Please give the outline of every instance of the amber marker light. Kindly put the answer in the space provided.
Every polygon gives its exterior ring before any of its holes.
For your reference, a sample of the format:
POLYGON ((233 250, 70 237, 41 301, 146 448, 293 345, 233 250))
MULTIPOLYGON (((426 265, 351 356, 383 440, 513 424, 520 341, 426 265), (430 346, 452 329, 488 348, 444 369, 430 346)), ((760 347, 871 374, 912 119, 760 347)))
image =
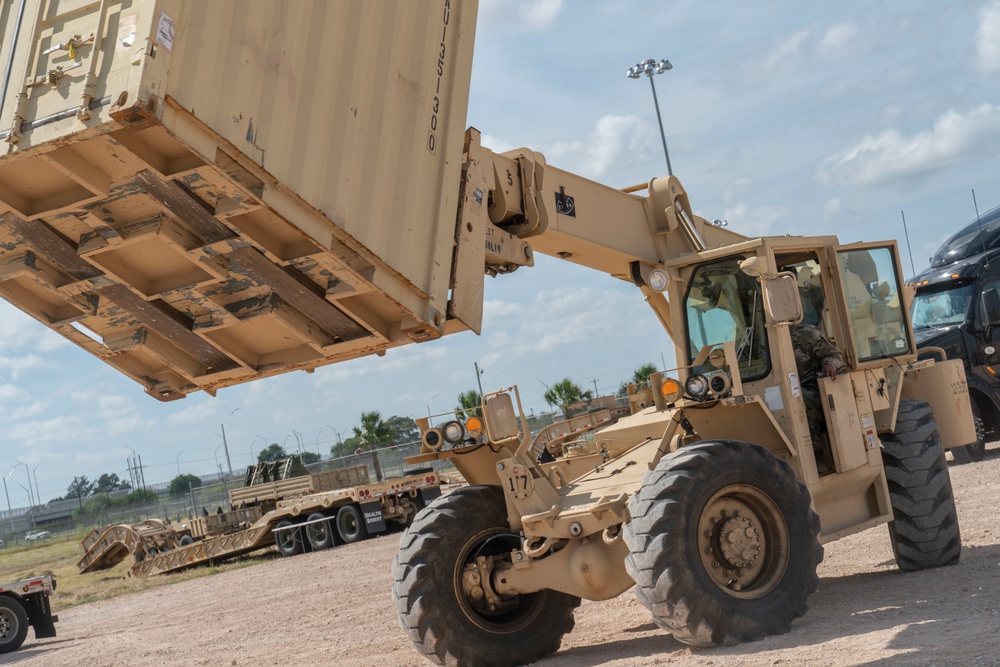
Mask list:
POLYGON ((680 398, 682 391, 681 386, 677 380, 670 378, 663 378, 661 386, 661 393, 666 401, 667 403, 672 403, 680 398))
POLYGON ((465 423, 465 428, 468 434, 472 438, 477 438, 481 435, 483 427, 482 420, 476 416, 470 416, 465 423))

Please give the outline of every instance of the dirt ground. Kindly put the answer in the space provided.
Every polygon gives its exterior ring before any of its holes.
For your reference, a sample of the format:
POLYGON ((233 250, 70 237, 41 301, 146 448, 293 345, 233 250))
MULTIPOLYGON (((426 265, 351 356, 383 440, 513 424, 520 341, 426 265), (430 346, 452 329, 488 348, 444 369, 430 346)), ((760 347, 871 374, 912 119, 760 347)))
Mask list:
MULTIPOLYGON (((770 665, 1000 665, 1000 525, 993 519, 1000 497, 1000 452, 994 447, 984 463, 951 468, 964 544, 960 565, 904 575, 896 571, 885 526, 827 545, 819 592, 810 597, 810 611, 795 623, 788 634, 741 646, 713 649, 691 649, 656 628, 631 591, 607 603, 584 602, 576 615, 576 629, 565 637, 559 653, 536 664, 547 667, 638 666, 677 664, 721 667, 770 665)), ((212 666, 291 665, 395 666, 432 664, 417 654, 400 628, 391 599, 390 569, 399 536, 391 535, 340 548, 286 559, 271 558, 251 567, 61 611, 57 639, 37 641, 30 637, 20 652, 0 657, 0 663, 28 667, 212 666)))

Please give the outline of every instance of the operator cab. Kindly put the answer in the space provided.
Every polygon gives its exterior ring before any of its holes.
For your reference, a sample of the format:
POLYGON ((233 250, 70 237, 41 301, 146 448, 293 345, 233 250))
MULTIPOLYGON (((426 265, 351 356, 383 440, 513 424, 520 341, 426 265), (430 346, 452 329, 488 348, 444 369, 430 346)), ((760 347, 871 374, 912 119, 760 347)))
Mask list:
MULTIPOLYGON (((860 440, 856 448, 862 455, 842 457, 829 427, 829 398, 823 401, 824 422, 818 433, 810 433, 803 393, 816 385, 803 386, 796 367, 791 331, 802 324, 816 327, 841 352, 847 367, 844 372, 866 369, 884 385, 883 369, 915 357, 912 333, 903 312, 901 275, 892 243, 836 246, 834 239, 811 239, 807 247, 801 238, 768 239, 745 252, 717 258, 692 267, 686 292, 680 295, 688 347, 680 361, 686 398, 702 401, 723 399, 730 395, 758 396, 795 451, 816 450, 818 473, 843 471, 861 463, 865 449, 860 440), (688 378, 718 373, 705 360, 722 356, 710 350, 730 345, 735 351, 735 364, 730 365, 731 383, 717 382, 704 391, 688 378), (778 304, 781 300, 794 301, 794 308, 778 304), (726 391, 713 391, 713 385, 726 391)), ((821 396, 830 391, 843 392, 842 403, 851 402, 850 381, 832 384, 821 377, 818 382, 821 396)), ((861 421, 871 426, 865 436, 869 442, 877 442, 871 415, 861 421)))

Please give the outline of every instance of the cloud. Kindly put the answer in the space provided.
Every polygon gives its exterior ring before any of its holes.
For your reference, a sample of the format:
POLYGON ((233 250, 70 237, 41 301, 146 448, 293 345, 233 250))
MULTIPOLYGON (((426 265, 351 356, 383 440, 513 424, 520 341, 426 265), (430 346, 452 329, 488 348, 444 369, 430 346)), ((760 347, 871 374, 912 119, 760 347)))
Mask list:
POLYGON ((644 159, 651 141, 650 127, 637 116, 633 115, 620 116, 614 115, 606 115, 599 119, 589 138, 584 141, 558 143, 546 152, 552 156, 552 162, 564 165, 568 170, 592 179, 599 179, 602 175, 624 169, 626 165, 644 159))
POLYGON ((976 44, 980 68, 986 71, 1000 71, 1000 1, 995 1, 984 6, 980 14, 981 21, 979 27, 976 44))
POLYGON ((478 23, 509 28, 511 32, 540 32, 546 30, 554 24, 567 5, 564 0, 483 0, 479 14, 478 23))
POLYGON ((825 202, 823 209, 825 215, 830 216, 839 213, 842 209, 842 202, 839 197, 835 197, 825 202))
POLYGON ((788 207, 780 206, 766 206, 750 207, 746 204, 740 203, 724 209, 723 218, 728 221, 732 230, 744 235, 751 237, 763 236, 768 235, 775 223, 790 216, 791 211, 788 207))
POLYGON ((621 292, 587 287, 569 289, 544 289, 536 292, 534 302, 526 310, 530 312, 545 313, 543 317, 528 317, 507 320, 516 324, 505 329, 498 329, 488 334, 486 348, 503 351, 488 354, 482 358, 481 367, 487 367, 513 363, 514 359, 544 357, 581 345, 591 345, 594 341, 613 340, 621 342, 626 333, 621 323, 633 322, 637 328, 653 321, 648 315, 648 311, 641 298, 625 298, 621 292))
POLYGON ((728 205, 735 201, 738 196, 746 192, 753 184, 753 180, 745 176, 738 177, 725 188, 723 194, 723 203, 728 205))
POLYGON ((922 130, 908 137, 896 129, 888 129, 876 135, 867 135, 854 145, 821 161, 817 171, 817 178, 823 185, 875 185, 914 175, 930 172, 979 155, 992 155, 1000 144, 1000 107, 989 104, 984 104, 965 113, 949 110, 936 120, 932 129, 922 130))
POLYGON ((28 354, 23 356, 11 357, 0 357, 0 369, 8 372, 13 379, 19 379, 25 372, 45 365, 45 361, 37 355, 33 354, 28 354))
POLYGON ((829 27, 817 46, 817 51, 822 54, 831 54, 836 52, 847 44, 857 32, 857 27, 851 23, 842 23, 829 27))
POLYGON ((801 49, 803 43, 808 35, 808 31, 800 31, 782 41, 781 43, 764 58, 764 64, 768 70, 773 70, 782 62, 798 55, 801 49))
POLYGON ((481 137, 481 145, 491 150, 495 153, 503 153, 519 147, 507 141, 489 134, 483 134, 481 137))

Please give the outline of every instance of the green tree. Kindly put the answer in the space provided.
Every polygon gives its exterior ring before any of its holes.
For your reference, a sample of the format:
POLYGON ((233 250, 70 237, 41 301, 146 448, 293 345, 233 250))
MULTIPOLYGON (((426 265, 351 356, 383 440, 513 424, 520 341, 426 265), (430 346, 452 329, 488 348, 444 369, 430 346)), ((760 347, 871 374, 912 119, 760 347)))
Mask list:
POLYGON ((482 400, 482 396, 476 389, 472 389, 460 393, 457 398, 458 404, 455 409, 457 419, 464 420, 473 415, 482 418, 481 406, 482 400))
POLYGON ((582 389, 568 378, 564 378, 547 389, 543 396, 544 400, 550 405, 562 409, 564 416, 567 416, 567 406, 578 401, 592 399, 593 395, 591 391, 582 389))
POLYGON ((394 431, 382 418, 378 411, 362 412, 359 426, 352 427, 359 444, 359 449, 370 451, 377 481, 383 480, 379 459, 376 450, 380 445, 389 445, 394 444, 394 431))
POLYGON ((67 490, 66 498, 77 498, 81 508, 83 505, 83 498, 88 496, 93 492, 94 484, 88 480, 85 475, 80 477, 74 477, 67 490))
POLYGON ((308 451, 304 451, 301 455, 301 460, 304 465, 308 465, 320 462, 321 458, 319 454, 308 451))
POLYGON ((657 372, 656 366, 651 363, 645 363, 635 370, 633 374, 632 383, 638 386, 644 386, 649 384, 649 376, 653 373, 657 372))
POLYGON ((170 483, 169 492, 172 497, 180 497, 189 492, 190 487, 196 488, 200 487, 202 483, 200 478, 192 474, 181 474, 173 479, 170 483))
POLYGON ((392 440, 397 443, 408 442, 419 440, 419 432, 412 417, 398 416, 393 416, 384 421, 393 432, 392 440))
POLYGON ((259 452, 257 458, 258 463, 277 461, 288 457, 288 455, 282 446, 277 443, 272 443, 259 452))
POLYGON ((116 473, 104 473, 95 482, 92 493, 98 494, 121 490, 130 489, 131 485, 127 482, 120 480, 116 473))

